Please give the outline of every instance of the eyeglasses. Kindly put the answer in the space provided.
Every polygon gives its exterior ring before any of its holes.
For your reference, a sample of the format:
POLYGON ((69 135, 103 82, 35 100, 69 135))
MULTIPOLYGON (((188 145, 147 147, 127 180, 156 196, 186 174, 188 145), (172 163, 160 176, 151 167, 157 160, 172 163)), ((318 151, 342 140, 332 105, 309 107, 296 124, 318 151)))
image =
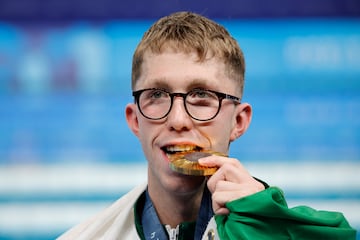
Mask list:
POLYGON ((240 98, 216 91, 201 89, 194 89, 186 93, 171 93, 163 89, 155 88, 148 88, 132 92, 139 110, 144 117, 153 120, 159 120, 165 118, 170 113, 173 103, 175 97, 182 97, 184 101, 184 107, 188 115, 192 118, 199 121, 206 121, 214 119, 220 110, 223 99, 228 99, 233 101, 238 104, 240 102, 240 98))

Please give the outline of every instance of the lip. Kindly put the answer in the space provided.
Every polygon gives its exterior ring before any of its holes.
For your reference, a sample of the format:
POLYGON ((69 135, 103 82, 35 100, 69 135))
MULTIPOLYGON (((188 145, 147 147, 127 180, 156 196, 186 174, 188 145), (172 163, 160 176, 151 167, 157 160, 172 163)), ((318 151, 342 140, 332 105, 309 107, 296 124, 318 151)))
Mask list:
POLYGON ((160 148, 162 152, 166 158, 167 161, 170 162, 169 155, 181 152, 194 151, 199 151, 204 148, 199 145, 192 143, 185 143, 181 142, 183 143, 171 143, 164 145, 161 147, 160 148), (169 150, 170 148, 172 151, 171 153, 169 150))

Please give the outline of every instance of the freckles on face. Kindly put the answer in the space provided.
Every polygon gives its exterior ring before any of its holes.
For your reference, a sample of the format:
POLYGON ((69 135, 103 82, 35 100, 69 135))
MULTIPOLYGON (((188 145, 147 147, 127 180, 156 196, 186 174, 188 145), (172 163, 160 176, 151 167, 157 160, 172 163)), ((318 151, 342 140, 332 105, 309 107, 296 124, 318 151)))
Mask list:
MULTIPOLYGON (((203 122, 192 119, 186 112, 181 97, 174 100, 172 108, 168 116, 160 120, 150 120, 141 115, 138 109, 136 110, 139 131, 138 136, 141 143, 146 158, 149 164, 149 178, 162 184, 173 188, 177 187, 192 186, 190 179, 175 173, 170 169, 168 159, 164 151, 164 146, 168 146, 193 145, 222 152, 227 152, 229 143, 231 129, 233 126, 232 114, 233 110, 233 103, 227 100, 223 101, 219 114, 212 120, 203 122), (185 184, 179 180, 183 177, 182 181, 190 181, 185 184)), ((204 62, 198 62, 195 54, 188 54, 169 51, 166 51, 160 54, 145 54, 142 69, 142 73, 136 85, 134 90, 138 90, 148 88, 161 88, 171 92, 176 92, 185 93, 195 88, 200 88, 212 90, 229 94, 236 96, 236 84, 225 75, 225 68, 224 63, 216 59, 210 59, 204 62)))
MULTIPOLYGON (((159 54, 155 54, 149 53, 145 54, 142 69, 142 74, 136 85, 136 90, 156 87, 165 89, 172 92, 186 92, 197 87, 219 91, 233 95, 237 95, 237 86, 234 80, 227 78, 225 65, 222 61, 212 58, 204 62, 198 62, 196 54, 187 54, 178 52, 174 52, 169 50, 159 54)), ((195 126, 194 130, 198 129, 204 138, 216 142, 217 138, 227 132, 225 128, 229 127, 229 123, 224 125, 224 121, 229 122, 224 115, 223 106, 217 117, 213 120, 206 123, 193 120, 195 126)), ((163 131, 157 122, 150 122, 145 119, 142 129, 146 130, 154 127, 154 131, 163 131)), ((178 113, 177 117, 183 116, 184 108, 179 112, 176 111, 180 109, 173 105, 170 115, 175 112, 178 113)), ((184 113, 184 125, 188 120, 187 115, 184 113)), ((161 125, 169 124, 169 122, 163 121, 161 125)), ((222 104, 224 106, 227 100, 224 100, 222 104)), ((174 121, 170 124, 180 124, 174 121)), ((182 129, 189 129, 188 125, 182 129)), ((152 137, 157 136, 154 132, 152 137)))
POLYGON ((229 113, 223 113, 219 113, 217 117, 214 119, 209 124, 199 128, 199 131, 202 136, 207 139, 208 143, 209 143, 209 147, 211 150, 215 150, 220 152, 227 153, 229 149, 230 140, 230 136, 233 124, 232 121, 223 121, 230 118, 224 117, 225 114, 229 115, 229 113))

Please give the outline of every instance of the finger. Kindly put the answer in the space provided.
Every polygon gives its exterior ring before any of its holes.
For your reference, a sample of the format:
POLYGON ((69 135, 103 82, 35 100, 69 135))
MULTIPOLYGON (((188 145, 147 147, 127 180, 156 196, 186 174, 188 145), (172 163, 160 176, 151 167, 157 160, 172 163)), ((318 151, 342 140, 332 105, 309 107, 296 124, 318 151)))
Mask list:
POLYGON ((237 183, 226 181, 218 181, 215 186, 213 194, 217 194, 220 193, 220 197, 218 198, 219 202, 220 205, 225 203, 229 201, 244 197, 259 191, 263 190, 263 186, 261 185, 260 185, 262 188, 259 188, 257 185, 244 183, 237 183))
POLYGON ((242 167, 231 165, 233 164, 225 164, 217 170, 214 175, 211 176, 208 180, 208 187, 211 192, 214 192, 217 184, 222 181, 232 182, 235 183, 239 184, 250 185, 254 184, 257 185, 257 181, 253 179, 251 175, 247 172, 247 170, 242 167))
POLYGON ((204 166, 215 167, 215 166, 220 167, 226 163, 234 164, 235 165, 240 162, 237 159, 224 156, 210 155, 212 156, 209 156, 198 159, 199 164, 204 166))
POLYGON ((221 207, 223 208, 219 208, 216 210, 214 210, 214 213, 217 215, 227 215, 231 212, 225 207, 221 207))
POLYGON ((208 179, 207 184, 208 188, 212 194, 213 200, 213 209, 215 213, 224 214, 227 212, 225 205, 227 202, 242 198, 251 195, 260 191, 264 190, 264 185, 254 179, 241 163, 237 159, 218 156, 208 156, 210 157, 202 158, 200 162, 203 164, 209 166, 216 166, 220 168, 208 179))
POLYGON ((264 190, 264 186, 260 183, 253 179, 253 181, 236 183, 237 182, 232 182, 224 180, 218 180, 213 176, 208 180, 207 184, 208 188, 212 194, 213 204, 213 208, 215 212, 218 209, 224 207, 226 203, 231 201, 245 197, 251 195, 260 191, 264 190))
POLYGON ((226 203, 240 198, 245 195, 246 195, 246 193, 241 191, 236 184, 230 182, 222 181, 222 182, 218 184, 218 186, 216 190, 212 195, 212 199, 213 209, 216 214, 221 214, 219 215, 227 214, 230 212, 229 211, 226 207, 226 203))
POLYGON ((249 180, 252 177, 249 173, 240 162, 240 161, 234 158, 231 158, 219 156, 210 156, 203 158, 199 159, 199 164, 206 166, 212 167, 216 167, 215 166, 219 168, 218 172, 216 174, 219 179, 226 179, 226 180, 238 182, 239 181, 249 180))

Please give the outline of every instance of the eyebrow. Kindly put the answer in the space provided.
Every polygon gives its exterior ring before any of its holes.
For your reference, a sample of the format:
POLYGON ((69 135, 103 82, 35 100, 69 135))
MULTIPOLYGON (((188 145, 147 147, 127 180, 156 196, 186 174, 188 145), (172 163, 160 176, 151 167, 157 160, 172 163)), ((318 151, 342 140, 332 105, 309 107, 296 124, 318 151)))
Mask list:
POLYGON ((157 78, 159 79, 154 79, 150 80, 151 84, 149 86, 145 86, 145 87, 158 88, 165 89, 169 89, 170 87, 168 83, 167 83, 168 81, 164 78, 157 78))
POLYGON ((197 88, 200 89, 204 89, 216 91, 220 91, 220 88, 216 85, 215 85, 213 81, 200 78, 195 78, 197 79, 193 79, 187 87, 186 85, 186 90, 187 92, 197 88))
MULTIPOLYGON (((194 78, 196 79, 192 79, 188 85, 187 85, 185 90, 188 91, 189 91, 196 88, 200 88, 216 90, 214 87, 214 85, 209 85, 209 81, 205 79, 199 78, 194 78)), ((171 91, 173 89, 172 88, 168 82, 169 81, 165 78, 160 78, 156 79, 152 79, 151 81, 148 82, 152 82, 151 85, 146 86, 144 87, 159 88, 171 91)))

